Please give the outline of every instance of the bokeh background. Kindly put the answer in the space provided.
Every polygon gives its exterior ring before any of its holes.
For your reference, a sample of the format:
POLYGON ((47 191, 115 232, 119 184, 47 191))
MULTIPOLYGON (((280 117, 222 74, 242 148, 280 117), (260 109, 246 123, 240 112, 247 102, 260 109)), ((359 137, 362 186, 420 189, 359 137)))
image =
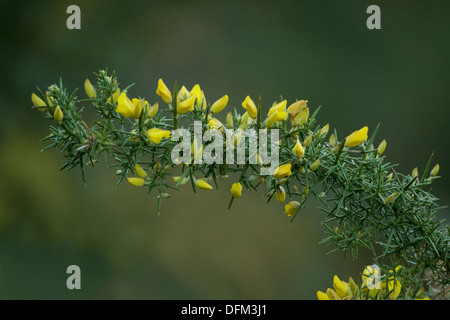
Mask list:
MULTIPOLYGON (((261 194, 246 192, 227 213, 231 181, 222 181, 220 190, 200 192, 195 196, 188 186, 164 202, 161 215, 157 215, 155 198, 145 201, 146 191, 123 184, 116 188, 115 169, 102 165, 88 171, 86 187, 77 171, 60 172, 64 159, 57 150, 39 152, 47 145, 39 140, 47 134, 50 121, 31 108, 30 93, 63 79, 65 87, 82 89, 85 78, 95 79, 92 73, 104 68, 116 71, 123 86, 136 82, 131 92, 154 102, 157 80, 161 77, 171 87, 175 80, 189 88, 198 82, 211 102, 226 93, 230 96, 229 108, 238 107, 247 94, 262 97, 265 110, 281 95, 290 102, 308 98, 311 110, 322 106, 318 121, 337 129, 342 137, 367 124, 371 130, 380 122, 379 138, 387 138, 387 160, 400 164, 398 170, 407 174, 416 166, 423 170, 431 153, 435 151, 435 160, 440 163, 442 179, 435 184, 434 191, 444 206, 449 204, 449 171, 450 58, 450 1, 365 1, 361 0, 273 1, 36 1, 3 1, 0 5, 0 297, 6 299, 315 299, 316 291, 332 286, 332 275, 357 278, 370 257, 364 254, 358 260, 344 259, 340 253, 326 254, 333 248, 318 244, 325 235, 320 223, 323 215, 312 200, 291 226, 280 203, 266 203, 261 194), (366 27, 366 9, 371 4, 380 5, 383 29, 370 31, 366 27), (66 267, 73 264, 80 266, 82 290, 69 291, 66 287, 66 267), (81 30, 68 30, 66 9, 71 3, 81 7, 81 30)), ((448 218, 449 210, 444 209, 439 219, 448 218)))

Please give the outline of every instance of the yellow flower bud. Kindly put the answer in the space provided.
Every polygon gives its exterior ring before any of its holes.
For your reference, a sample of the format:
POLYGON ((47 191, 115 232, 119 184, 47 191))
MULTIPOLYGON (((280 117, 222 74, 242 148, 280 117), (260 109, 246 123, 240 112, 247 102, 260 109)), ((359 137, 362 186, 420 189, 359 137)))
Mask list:
POLYGON ((417 178, 419 174, 418 173, 418 169, 417 167, 413 169, 411 175, 413 179, 416 179, 417 178))
POLYGON ((397 277, 393 276, 390 276, 388 279, 387 286, 389 294, 390 299, 392 300, 396 300, 400 294, 402 289, 402 286, 400 282, 397 277))
POLYGON ((112 96, 109 97, 107 101, 107 103, 113 104, 114 105, 117 101, 120 95, 120 89, 116 89, 113 93, 112 96))
POLYGON ((319 167, 320 163, 320 158, 318 159, 314 162, 312 163, 310 167, 310 171, 314 171, 319 167))
POLYGON ((387 144, 386 140, 383 140, 379 145, 377 149, 377 155, 380 156, 383 154, 386 148, 387 144))
MULTIPOLYGON (((177 184, 181 177, 182 176, 174 176, 173 175, 172 180, 177 184)), ((186 183, 188 179, 185 177, 181 180, 180 185, 182 185, 186 183)))
POLYGON ((395 192, 384 199, 385 203, 385 204, 389 204, 397 197, 399 193, 397 192, 395 192))
POLYGON ((60 124, 61 124, 63 119, 64 115, 61 109, 58 104, 58 106, 56 106, 53 116, 55 121, 56 121, 60 124))
POLYGON ((336 139, 335 134, 332 134, 329 139, 329 145, 332 149, 335 145, 336 147, 336 139))
POLYGON ((135 177, 127 177, 127 181, 132 185, 138 187, 143 186, 145 182, 144 179, 135 177))
POLYGON ((218 113, 224 109, 228 103, 229 97, 228 99, 228 95, 224 95, 224 96, 215 102, 213 104, 211 107, 211 112, 214 114, 218 113))
POLYGON ((323 291, 317 291, 317 296, 318 300, 330 300, 330 299, 327 294, 322 292, 323 291))
POLYGON ((305 151, 301 143, 300 142, 298 138, 296 142, 296 143, 292 151, 296 154, 299 159, 301 159, 303 156, 305 152, 305 151))
POLYGON ((341 297, 332 289, 328 288, 326 293, 327 293, 328 296, 330 300, 341 300, 341 297))
POLYGON ((329 128, 329 124, 326 124, 325 126, 320 129, 322 130, 320 130, 316 133, 314 137, 317 139, 317 138, 326 136, 327 132, 328 134, 329 128))
POLYGON ((285 205, 285 214, 288 216, 292 216, 296 213, 298 208, 300 205, 300 203, 296 201, 290 201, 289 203, 285 205))
POLYGON ((255 119, 257 115, 257 108, 254 102, 250 97, 251 96, 247 96, 245 100, 243 101, 242 105, 245 110, 247 110, 248 114, 251 118, 255 119))
POLYGON ((172 96, 170 91, 165 84, 162 79, 159 79, 158 82, 158 86, 156 92, 156 94, 160 96, 165 103, 170 104, 172 101, 172 96))
POLYGON ((157 101, 153 106, 149 108, 146 116, 149 118, 153 118, 157 113, 159 108, 159 105, 157 101))
POLYGON ((309 115, 309 108, 307 107, 303 107, 295 117, 292 123, 293 126, 301 126, 308 121, 309 115))
POLYGON ((387 177, 387 181, 390 181, 392 179, 393 175, 393 173, 390 173, 387 177))
POLYGON ((438 173, 440 168, 439 164, 436 164, 433 168, 430 174, 431 177, 435 177, 438 173))
POLYGON ((157 128, 150 128, 146 133, 146 134, 148 138, 152 143, 159 144, 163 138, 167 139, 170 138, 171 134, 170 131, 157 128))
POLYGON ((277 179, 281 179, 292 174, 291 169, 291 163, 286 163, 288 164, 284 164, 275 169, 274 173, 274 177, 277 179))
POLYGON ((144 178, 148 177, 147 176, 147 173, 145 171, 140 165, 136 163, 135 168, 135 170, 139 177, 144 178))
POLYGON ((196 97, 196 103, 199 108, 204 109, 206 108, 206 101, 204 93, 198 84, 196 84, 191 91, 190 94, 196 97))
POLYGON ((95 99, 97 95, 95 89, 89 80, 90 79, 86 79, 84 85, 85 91, 88 97, 92 99, 95 99))
POLYGON ((195 181, 195 184, 198 188, 206 190, 210 190, 214 188, 213 187, 205 181, 201 179, 199 179, 195 181))
POLYGON ((226 120, 227 127, 228 129, 232 129, 234 126, 233 120, 233 116, 231 112, 230 111, 227 115, 226 120))
POLYGON ((335 292, 341 297, 343 298, 344 297, 347 295, 348 286, 346 282, 342 281, 335 275, 333 280, 333 284, 335 292))
POLYGON ((241 183, 237 182, 238 183, 233 183, 233 184, 230 191, 233 197, 237 199, 241 197, 242 195, 242 187, 241 183))
POLYGON ((276 198, 278 202, 284 202, 285 198, 286 200, 286 195, 285 191, 283 187, 279 187, 279 188, 275 193, 276 198))
POLYGON ((124 92, 119 96, 118 100, 118 104, 117 107, 115 111, 125 117, 134 117, 135 115, 135 110, 136 108, 132 101, 128 98, 125 92, 124 92))
POLYGON ((301 101, 297 101, 289 106, 287 110, 288 114, 293 118, 303 109, 307 106, 307 104, 308 100, 299 100, 301 101))
POLYGON ((354 132, 348 136, 347 137, 345 142, 345 146, 348 147, 355 147, 366 141, 368 137, 367 133, 368 131, 368 127, 366 126, 361 129, 357 131, 354 132))
POLYGON ((40 111, 45 111, 47 110, 46 105, 46 103, 34 93, 32 93, 31 98, 32 102, 35 107, 39 107, 37 109, 40 111))
POLYGON ((310 133, 305 140, 303 144, 305 146, 303 147, 308 147, 312 140, 312 136, 310 133))

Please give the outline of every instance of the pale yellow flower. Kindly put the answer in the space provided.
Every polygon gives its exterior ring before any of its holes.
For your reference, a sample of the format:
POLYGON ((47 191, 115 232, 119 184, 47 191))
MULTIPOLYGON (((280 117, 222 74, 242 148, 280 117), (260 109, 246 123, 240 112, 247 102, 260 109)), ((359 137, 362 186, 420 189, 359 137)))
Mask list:
POLYGON ((136 163, 135 168, 135 170, 139 177, 144 178, 148 177, 147 176, 147 173, 145 171, 140 165, 136 163))
POLYGON ((31 98, 33 105, 40 111, 45 111, 47 110, 46 105, 46 103, 34 93, 32 93, 31 98))
POLYGON ((430 174, 431 177, 435 177, 438 173, 440 169, 439 163, 438 165, 437 163, 433 168, 430 174))
POLYGON ((386 140, 383 140, 379 145, 377 149, 377 155, 379 156, 383 154, 386 148, 387 144, 386 140))

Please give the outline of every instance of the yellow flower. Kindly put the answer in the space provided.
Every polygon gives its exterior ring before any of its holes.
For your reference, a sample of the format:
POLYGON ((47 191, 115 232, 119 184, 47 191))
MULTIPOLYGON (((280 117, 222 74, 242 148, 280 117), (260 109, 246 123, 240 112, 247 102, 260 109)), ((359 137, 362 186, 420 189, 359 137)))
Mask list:
POLYGON ((231 112, 230 111, 227 115, 226 120, 227 128, 232 129, 234 126, 233 120, 233 116, 231 112))
POLYGON ((170 104, 172 101, 172 96, 170 91, 165 84, 162 79, 159 79, 158 82, 158 86, 156 92, 156 94, 160 96, 165 103, 170 104))
POLYGON ((284 201, 286 198, 286 194, 284 188, 280 186, 278 190, 275 193, 276 198, 278 202, 284 202, 284 201))
POLYGON ((431 177, 435 177, 438 173, 440 168, 439 164, 436 164, 433 168, 430 174, 431 177))
POLYGON ((320 158, 318 159, 313 163, 312 163, 310 167, 310 171, 314 171, 319 167, 320 163, 320 158))
POLYGON ((257 115, 257 108, 254 102, 250 97, 251 96, 247 96, 245 100, 243 101, 242 105, 245 110, 247 110, 249 116, 253 119, 255 119, 257 115))
POLYGON ((204 93, 198 84, 195 84, 190 93, 191 95, 195 96, 197 105, 199 108, 204 109, 206 108, 206 101, 204 93))
POLYGON ((305 152, 305 151, 302 145, 299 140, 298 138, 297 141, 292 151, 296 154, 299 159, 301 159, 303 156, 305 152))
POLYGON ((159 105, 157 101, 153 106, 149 108, 146 115, 148 118, 152 118, 157 114, 159 107, 159 105))
POLYGON ((146 133, 147 136, 150 141, 156 144, 159 144, 163 138, 167 139, 170 138, 171 134, 170 131, 157 128, 150 128, 146 133))
POLYGON ((287 110, 288 114, 292 116, 290 117, 293 118, 303 109, 307 106, 307 104, 308 100, 299 100, 301 101, 297 101, 290 105, 287 110))
POLYGON ((294 126, 301 126, 305 123, 306 123, 309 117, 309 108, 307 107, 303 107, 295 117, 291 124, 294 126))
POLYGON ((223 130, 223 125, 218 119, 214 118, 213 118, 207 122, 211 130, 223 130))
POLYGON ((147 176, 147 173, 145 171, 140 165, 136 163, 135 168, 135 170, 139 177, 144 178, 148 177, 147 176))
POLYGON ((292 174, 291 169, 291 163, 286 163, 288 164, 284 164, 275 169, 274 173, 274 177, 277 179, 281 179, 292 174))
POLYGON ((267 128, 271 128, 275 122, 287 120, 286 119, 288 115, 287 112, 283 111, 277 111, 279 112, 274 112, 267 118, 266 122, 266 126, 267 128))
POLYGON ((368 127, 366 126, 361 129, 357 131, 354 132, 348 136, 347 137, 345 142, 345 146, 348 147, 355 147, 359 145, 363 142, 367 140, 368 136, 367 134, 368 130, 368 127))
POLYGON ((297 210, 300 205, 300 203, 296 201, 290 201, 289 203, 285 205, 285 212, 287 216, 293 216, 296 212, 297 210))
MULTIPOLYGON (((177 184, 181 177, 182 176, 174 176, 173 175, 172 180, 177 184)), ((185 177, 184 177, 179 184, 182 185, 186 183, 187 182, 187 178, 185 177)))
MULTIPOLYGON (((389 294, 390 299, 395 300, 397 299, 401 292, 402 286, 400 282, 396 276, 393 275, 388 278, 387 286, 389 294)), ((396 273, 398 270, 401 266, 397 266, 395 269, 396 273)), ((390 272, 393 272, 391 269, 390 272)))
POLYGON ((198 188, 206 190, 210 190, 214 188, 213 187, 205 181, 203 179, 199 179, 195 181, 195 184, 198 188))
POLYGON ((84 85, 85 91, 88 97, 92 99, 95 99, 97 95, 96 96, 96 92, 93 86, 89 80, 90 79, 86 79, 84 85))
POLYGON ((194 104, 196 97, 193 95, 188 98, 177 104, 177 112, 180 114, 184 114, 190 111, 193 111, 194 109, 194 104))
POLYGON ((347 295, 348 285, 346 282, 342 281, 335 275, 333 280, 333 284, 335 292, 341 297, 345 297, 347 295))
POLYGON ((386 140, 383 140, 379 145, 377 149, 377 155, 379 156, 383 154, 386 148, 387 143, 386 140))
POLYGON ((54 112, 53 116, 55 121, 56 121, 60 124, 61 124, 63 119, 64 115, 61 109, 58 104, 55 109, 54 112))
POLYGON ((327 294, 322 292, 323 291, 317 291, 317 296, 318 300, 330 300, 330 299, 327 294))
POLYGON ((179 91, 177 97, 177 104, 178 104, 184 100, 188 99, 191 96, 189 92, 186 88, 187 87, 183 86, 182 87, 179 91))
POLYGON ((366 266, 366 267, 363 272, 362 277, 363 282, 362 284, 362 288, 363 290, 367 290, 369 291, 369 295, 372 299, 375 298, 381 288, 380 283, 375 282, 379 280, 381 276, 379 272, 379 269, 375 268, 373 268, 370 266, 366 266))
POLYGON ((273 114, 274 113, 282 112, 286 111, 286 109, 287 101, 285 100, 279 103, 275 103, 269 110, 268 114, 269 116, 273 114))
POLYGON ((134 98, 133 97, 132 102, 135 107, 133 118, 139 119, 141 115, 141 113, 146 109, 144 108, 148 107, 148 102, 144 100, 146 99, 140 99, 134 98))
POLYGON ((215 102, 213 104, 211 108, 211 112, 215 114, 218 113, 224 109, 228 103, 229 98, 228 95, 224 95, 224 96, 215 102))
POLYGON ((230 191, 233 197, 237 199, 241 197, 242 195, 242 187, 241 183, 237 182, 238 183, 233 183, 233 184, 230 191))
POLYGON ((145 182, 144 179, 135 177, 127 177, 127 181, 132 185, 138 187, 143 186, 145 182))
POLYGON ((118 104, 117 107, 115 111, 125 117, 134 117, 136 108, 132 101, 128 98, 125 92, 124 92, 119 96, 118 100, 118 104))

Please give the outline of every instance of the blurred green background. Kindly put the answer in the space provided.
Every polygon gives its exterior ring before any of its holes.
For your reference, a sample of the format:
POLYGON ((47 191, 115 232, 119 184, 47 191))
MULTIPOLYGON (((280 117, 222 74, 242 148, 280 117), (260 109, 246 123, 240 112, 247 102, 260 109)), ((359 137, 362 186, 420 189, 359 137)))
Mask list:
MULTIPOLYGON (((449 203, 449 171, 450 31, 450 1, 364 1, 360 0, 276 1, 91 1, 1 1, 0 24, 0 111, 0 299, 315 299, 316 291, 332 286, 332 275, 357 278, 370 257, 363 254, 359 260, 343 259, 341 253, 326 255, 333 248, 318 244, 325 234, 320 224, 323 215, 312 200, 291 226, 280 203, 266 204, 262 194, 246 192, 227 213, 231 181, 223 181, 220 190, 206 191, 194 195, 188 186, 164 202, 161 216, 156 215, 156 199, 145 200, 146 192, 124 183, 117 188, 113 169, 102 165, 88 171, 86 187, 77 171, 59 172, 65 160, 57 150, 39 152, 46 144, 39 141, 46 135, 51 122, 30 108, 30 96, 37 86, 44 88, 62 78, 66 87, 82 89, 85 78, 95 79, 92 73, 104 68, 117 71, 122 86, 136 83, 131 92, 154 102, 157 80, 161 77, 171 87, 175 80, 189 88, 199 82, 210 103, 226 93, 230 96, 229 106, 238 108, 247 94, 255 98, 261 94, 265 110, 281 95, 290 102, 308 98, 311 110, 322 106, 318 121, 338 130, 342 137, 367 124, 372 131, 380 122, 379 141, 386 137, 388 161, 399 163, 398 170, 407 174, 417 165, 422 172, 432 151, 436 151, 435 160, 440 163, 442 179, 435 184, 434 191, 444 206, 449 203), (80 266, 82 290, 71 291, 66 288, 66 267, 73 264, 80 266), (382 30, 366 29, 366 9, 372 3, 381 7, 382 30), (81 30, 68 30, 66 9, 71 3, 81 7, 81 30)), ((439 218, 448 218, 447 208, 439 218)))

